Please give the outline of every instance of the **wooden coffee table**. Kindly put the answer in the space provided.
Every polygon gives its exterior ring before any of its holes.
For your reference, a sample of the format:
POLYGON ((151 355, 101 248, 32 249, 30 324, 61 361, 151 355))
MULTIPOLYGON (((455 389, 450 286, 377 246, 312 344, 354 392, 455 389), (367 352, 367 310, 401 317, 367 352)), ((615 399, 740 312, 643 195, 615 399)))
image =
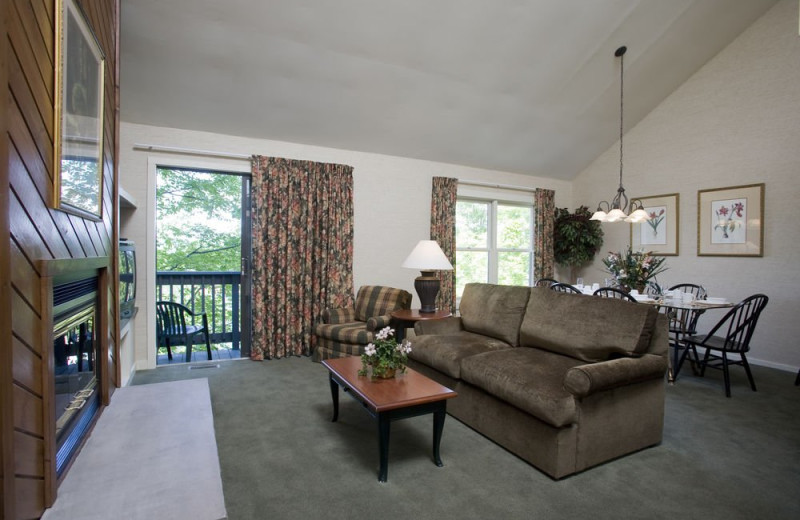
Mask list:
POLYGON ((333 422, 337 422, 339 407, 339 386, 364 405, 369 414, 377 420, 379 437, 379 457, 380 463, 378 477, 379 482, 386 482, 388 477, 388 452, 391 421, 433 413, 433 460, 438 467, 443 466, 439 450, 446 414, 446 400, 457 396, 456 392, 441 385, 410 368, 391 379, 374 379, 369 376, 359 376, 358 372, 361 368, 361 359, 357 356, 343 358, 322 360, 322 364, 329 370, 329 379, 333 404, 333 422))

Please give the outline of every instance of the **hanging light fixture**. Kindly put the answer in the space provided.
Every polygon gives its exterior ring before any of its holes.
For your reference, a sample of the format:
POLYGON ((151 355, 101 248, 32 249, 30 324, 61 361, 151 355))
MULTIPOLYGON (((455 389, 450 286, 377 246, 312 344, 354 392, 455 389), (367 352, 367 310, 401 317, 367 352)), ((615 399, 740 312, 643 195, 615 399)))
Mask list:
POLYGON ((624 55, 627 50, 627 46, 621 46, 615 52, 615 56, 620 58, 620 110, 619 143, 620 150, 619 157, 619 186, 615 196, 610 203, 604 200, 599 203, 596 211, 590 219, 603 222, 630 222, 635 223, 649 220, 649 215, 644 210, 641 201, 637 199, 630 200, 630 205, 624 189, 622 180, 623 172, 623 126, 624 90, 623 86, 624 70, 624 55))

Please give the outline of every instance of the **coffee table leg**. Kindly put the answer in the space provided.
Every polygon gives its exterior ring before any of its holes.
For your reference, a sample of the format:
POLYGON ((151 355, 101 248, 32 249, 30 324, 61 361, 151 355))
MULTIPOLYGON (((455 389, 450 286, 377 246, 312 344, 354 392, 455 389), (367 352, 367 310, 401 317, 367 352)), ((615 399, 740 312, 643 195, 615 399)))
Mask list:
POLYGON ((333 404, 333 415, 332 422, 336 422, 338 418, 339 404, 339 386, 332 376, 330 376, 329 379, 330 386, 333 404))
POLYGON ((443 431, 444 424, 446 416, 446 412, 443 406, 442 410, 438 410, 433 413, 433 455, 435 464, 439 467, 443 466, 440 455, 440 443, 443 431))
POLYGON ((388 461, 389 441, 391 420, 384 414, 379 412, 378 417, 379 439, 379 458, 380 462, 378 478, 379 482, 386 482, 388 478, 388 461))

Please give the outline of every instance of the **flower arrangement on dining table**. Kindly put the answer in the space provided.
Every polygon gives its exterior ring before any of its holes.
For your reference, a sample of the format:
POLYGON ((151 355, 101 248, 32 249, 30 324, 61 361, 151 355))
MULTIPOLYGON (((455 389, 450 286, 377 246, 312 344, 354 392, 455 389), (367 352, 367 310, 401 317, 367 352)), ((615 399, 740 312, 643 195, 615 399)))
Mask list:
POLYGON ((629 291, 634 288, 643 293, 649 282, 660 273, 667 269, 664 265, 665 258, 654 256, 653 252, 635 251, 629 246, 625 252, 610 252, 608 256, 602 259, 607 271, 613 276, 616 283, 622 290, 629 291))
POLYGON ((367 368, 371 367, 372 377, 384 379, 394 377, 396 371, 405 372, 408 359, 408 355, 411 351, 411 344, 407 339, 398 344, 394 336, 394 330, 390 327, 385 327, 376 333, 374 341, 367 345, 361 357, 362 367, 358 374, 362 376, 367 375, 367 368))

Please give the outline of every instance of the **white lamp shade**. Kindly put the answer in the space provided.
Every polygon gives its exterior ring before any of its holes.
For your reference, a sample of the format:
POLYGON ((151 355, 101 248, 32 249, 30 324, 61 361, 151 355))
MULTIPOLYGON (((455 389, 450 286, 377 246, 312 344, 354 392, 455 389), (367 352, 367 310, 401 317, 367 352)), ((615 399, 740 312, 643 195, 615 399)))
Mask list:
POLYGON ((612 209, 608 214, 606 218, 606 222, 616 222, 620 220, 625 219, 627 216, 622 210, 618 209, 612 209))
POLYGON ((421 240, 412 251, 402 264, 402 268, 416 269, 422 271, 445 270, 451 270, 454 268, 436 241, 432 240, 421 240))
POLYGON ((607 215, 605 211, 599 210, 598 210, 591 216, 590 220, 599 221, 605 221, 607 215))
POLYGON ((649 215, 642 209, 637 209, 628 216, 625 220, 627 222, 637 223, 649 220, 649 215))

